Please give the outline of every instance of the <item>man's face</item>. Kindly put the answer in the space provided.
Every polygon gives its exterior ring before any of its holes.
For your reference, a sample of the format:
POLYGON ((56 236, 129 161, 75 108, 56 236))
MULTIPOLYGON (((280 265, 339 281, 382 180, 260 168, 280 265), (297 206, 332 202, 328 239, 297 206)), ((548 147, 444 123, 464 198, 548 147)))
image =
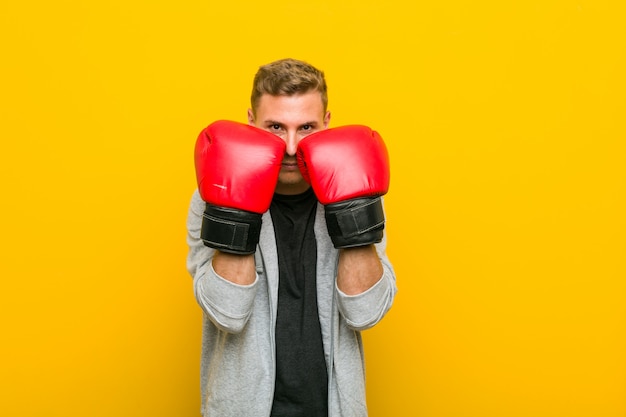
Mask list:
POLYGON ((283 139, 286 144, 286 153, 283 159, 276 189, 277 194, 300 194, 310 187, 303 178, 299 170, 296 160, 297 145, 302 138, 314 132, 327 128, 330 120, 330 113, 324 111, 321 95, 317 90, 308 93, 289 96, 274 96, 266 94, 262 96, 257 107, 255 116, 251 110, 248 111, 248 119, 250 124, 275 134, 283 139))

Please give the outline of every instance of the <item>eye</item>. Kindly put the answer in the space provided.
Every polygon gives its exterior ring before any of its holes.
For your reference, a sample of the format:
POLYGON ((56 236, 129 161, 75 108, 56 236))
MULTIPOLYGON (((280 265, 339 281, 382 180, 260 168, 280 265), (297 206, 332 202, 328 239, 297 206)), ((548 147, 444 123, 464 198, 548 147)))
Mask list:
POLYGON ((272 130, 277 131, 281 129, 281 126, 278 124, 273 124, 269 126, 269 129, 272 130))
POLYGON ((302 130, 307 131, 309 131, 313 129, 314 128, 310 125, 303 125, 302 128, 302 130))

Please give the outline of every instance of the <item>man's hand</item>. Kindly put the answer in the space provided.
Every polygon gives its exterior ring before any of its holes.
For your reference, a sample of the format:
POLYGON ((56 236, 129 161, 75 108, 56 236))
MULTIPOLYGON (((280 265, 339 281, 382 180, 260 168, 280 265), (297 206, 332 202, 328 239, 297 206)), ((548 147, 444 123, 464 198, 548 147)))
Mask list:
POLYGON ((299 166, 305 180, 309 182, 319 200, 325 207, 325 215, 329 233, 335 248, 346 248, 364 246, 382 241, 384 225, 384 216, 381 198, 388 191, 390 175, 388 154, 384 142, 378 133, 365 126, 353 125, 319 131, 301 140, 298 146, 297 157, 299 166))
POLYGON ((205 245, 231 254, 254 254, 259 239, 262 214, 269 209, 285 152, 285 143, 277 136, 252 126, 229 121, 216 121, 201 132, 197 140, 195 150, 195 163, 198 186, 201 197, 207 203, 203 218, 201 237, 205 245))

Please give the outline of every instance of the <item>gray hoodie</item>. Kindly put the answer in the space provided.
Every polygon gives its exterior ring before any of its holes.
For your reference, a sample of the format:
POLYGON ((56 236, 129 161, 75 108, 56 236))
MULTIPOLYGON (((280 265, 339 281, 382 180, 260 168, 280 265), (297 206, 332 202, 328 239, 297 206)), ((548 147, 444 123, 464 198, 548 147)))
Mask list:
MULTIPOLYGON (((201 385, 202 413, 204 417, 269 417, 272 408, 275 373, 275 345, 274 332, 276 320, 279 275, 277 249, 271 217, 267 211, 263 216, 260 240, 255 256, 256 266, 256 278, 253 284, 245 286, 234 284, 217 275, 213 269, 211 261, 214 250, 205 246, 199 237, 205 204, 196 190, 192 197, 187 222, 189 251, 187 261, 187 268, 192 277, 195 296, 204 313, 202 338, 201 385)), ((329 382, 328 397, 329 417, 367 417, 365 393, 365 373, 362 341, 360 331, 370 328, 380 321, 392 305, 396 291, 395 274, 385 252, 385 239, 375 247, 385 270, 380 280, 364 293, 349 297, 337 288, 335 279, 338 252, 333 246, 326 229, 323 207, 318 204, 314 229, 317 242, 317 291, 319 315, 329 382)))

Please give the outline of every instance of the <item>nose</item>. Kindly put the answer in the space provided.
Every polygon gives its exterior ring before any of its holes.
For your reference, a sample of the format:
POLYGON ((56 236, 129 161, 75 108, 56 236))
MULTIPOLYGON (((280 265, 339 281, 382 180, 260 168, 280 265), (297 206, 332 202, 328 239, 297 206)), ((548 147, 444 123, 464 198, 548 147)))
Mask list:
POLYGON ((286 136, 285 143, 286 141, 286 153, 291 156, 295 156, 296 155, 298 142, 297 135, 295 132, 289 132, 286 136))

